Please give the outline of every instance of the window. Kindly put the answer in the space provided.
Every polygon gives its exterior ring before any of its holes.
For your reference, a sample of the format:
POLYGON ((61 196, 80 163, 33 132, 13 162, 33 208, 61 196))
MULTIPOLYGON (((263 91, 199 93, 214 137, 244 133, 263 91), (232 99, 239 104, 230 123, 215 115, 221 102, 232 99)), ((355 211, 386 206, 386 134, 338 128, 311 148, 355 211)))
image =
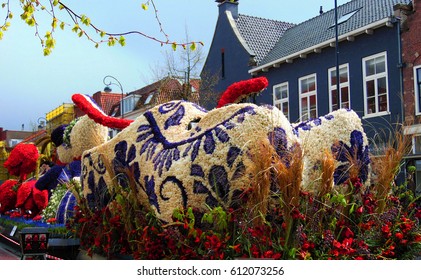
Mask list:
POLYGON ((421 64, 420 66, 414 67, 414 86, 415 98, 416 114, 421 114, 421 64))
POLYGON ((148 99, 146 99, 144 104, 146 105, 150 103, 151 100, 154 95, 152 92, 147 98, 148 99))
POLYGON ((413 154, 421 154, 421 135, 414 135, 412 139, 412 150, 413 154))
POLYGON ((122 104, 122 113, 123 115, 128 113, 134 110, 135 107, 140 97, 137 95, 129 95, 123 99, 122 104))
MULTIPOLYGON (((340 108, 350 109, 350 99, 349 76, 349 68, 348 64, 339 66, 340 88, 340 93, 339 100, 340 108)), ((329 98, 330 110, 331 112, 338 109, 338 104, 337 87, 336 68, 329 68, 329 98)))
POLYGON ((288 82, 287 82, 273 86, 273 102, 274 106, 278 108, 280 111, 284 113, 285 117, 289 120, 289 98, 288 100, 289 95, 288 82))
POLYGON ((225 77, 225 52, 223 48, 221 50, 221 78, 224 79, 225 77))
POLYGON ((363 59, 363 68, 364 90, 364 102, 365 116, 375 116, 387 114, 389 110, 388 92, 387 69, 386 53, 382 53, 377 55, 366 58, 363 59))
POLYGON ((20 143, 21 142, 23 141, 20 139, 10 139, 9 142, 9 147, 13 147, 20 143))
POLYGON ((300 121, 304 121, 308 120, 312 118, 316 118, 318 114, 317 111, 317 96, 316 73, 308 76, 299 79, 299 95, 300 101, 299 100, 300 117, 300 121))

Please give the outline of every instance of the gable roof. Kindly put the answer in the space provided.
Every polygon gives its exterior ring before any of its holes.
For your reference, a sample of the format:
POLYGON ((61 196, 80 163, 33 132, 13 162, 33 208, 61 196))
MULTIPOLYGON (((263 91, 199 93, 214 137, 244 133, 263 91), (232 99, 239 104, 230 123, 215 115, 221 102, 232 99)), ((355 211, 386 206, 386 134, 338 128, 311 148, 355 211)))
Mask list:
POLYGON ((258 62, 262 60, 275 45, 285 32, 288 29, 295 25, 294 24, 275 20, 267 19, 245 15, 239 14, 238 18, 235 21, 239 32, 247 44, 250 49, 254 52, 255 56, 255 61, 258 62))
POLYGON ((117 93, 101 92, 97 92, 92 96, 95 101, 99 106, 106 114, 110 113, 113 106, 120 103, 120 101, 125 94, 117 93))
MULTIPOLYGON (((130 93, 130 95, 138 95, 139 97, 134 109, 135 110, 147 109, 157 104, 160 104, 171 101, 171 100, 180 99, 180 94, 183 90, 185 86, 181 80, 173 77, 166 77, 162 79, 130 93)), ((200 79, 191 79, 190 84, 192 88, 191 97, 191 102, 197 102, 198 98, 198 94, 200 86, 200 79)))
MULTIPOLYGON (((329 46, 329 43, 335 42, 335 10, 333 9, 295 26, 287 30, 274 47, 260 62, 258 67, 251 69, 250 72, 256 72, 275 63, 283 62, 288 58, 292 58, 295 56, 299 56, 300 52, 306 51, 310 52, 314 51, 315 46, 320 48, 329 46)), ((340 40, 346 39, 347 36, 351 35, 355 36, 363 33, 369 28, 374 28, 385 25, 388 20, 388 17, 393 16, 393 7, 397 4, 408 4, 411 0, 353 0, 338 7, 338 22, 341 17, 353 12, 356 12, 343 23, 338 24, 338 36, 340 40)))
POLYGON ((23 144, 24 143, 36 142, 39 139, 47 135, 47 131, 43 129, 35 132, 31 135, 22 140, 23 144))

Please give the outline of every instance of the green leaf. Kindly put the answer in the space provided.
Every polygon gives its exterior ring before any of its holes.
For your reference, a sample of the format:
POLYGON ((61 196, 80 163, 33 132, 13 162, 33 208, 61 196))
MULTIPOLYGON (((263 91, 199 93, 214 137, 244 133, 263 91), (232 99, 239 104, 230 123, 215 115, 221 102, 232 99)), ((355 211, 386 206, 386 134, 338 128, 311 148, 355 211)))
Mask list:
POLYGON ((114 46, 115 44, 116 39, 113 37, 111 35, 108 39, 108 46, 114 46))
POLYGON ((28 14, 29 13, 25 12, 20 15, 20 16, 22 20, 26 20, 28 18, 28 14))
POLYGON ((35 21, 33 17, 32 17, 28 19, 27 18, 26 22, 28 25, 33 27, 34 25, 35 27, 35 21))
POLYGON ((81 15, 81 21, 84 25, 89 26, 90 24, 90 19, 85 15, 81 15))
POLYGON ((55 47, 55 40, 54 38, 50 38, 46 40, 46 47, 51 49, 55 47))
POLYGON ((355 207, 356 205, 357 204, 353 203, 349 211, 349 214, 351 214, 355 211, 355 207))
POLYGON ((0 40, 2 40, 3 36, 3 32, 1 30, 0 32, 0 40))
POLYGON ((125 44, 125 37, 124 36, 120 36, 118 41, 121 46, 125 46, 126 42, 125 44))
POLYGON ((142 6, 142 9, 146 11, 147 9, 148 11, 148 5, 145 3, 144 3, 140 6, 142 6))
POLYGON ((78 24, 75 24, 73 28, 72 29, 73 32, 77 33, 78 32, 80 28, 78 24))
POLYGON ((172 48, 175 52, 177 48, 177 45, 174 41, 174 43, 172 43, 172 48))
POLYGON ((12 19, 14 15, 13 14, 12 12, 9 12, 9 19, 12 19))
POLYGON ((83 30, 81 30, 78 34, 79 37, 82 37, 84 34, 83 30))
POLYGON ((51 53, 51 49, 49 48, 44 48, 43 52, 44 56, 49 56, 51 53))
POLYGON ((65 26, 65 23, 63 22, 61 22, 60 25, 61 30, 64 30, 65 26))
POLYGON ((192 42, 190 46, 190 50, 193 51, 197 50, 196 49, 196 45, 195 42, 192 42))
POLYGON ((2 8, 5 8, 6 7, 6 3, 2 3, 2 8))
POLYGON ((56 17, 53 17, 52 21, 52 25, 51 23, 53 29, 55 29, 57 27, 57 23, 58 21, 56 17))
POLYGON ((100 37, 103 37, 107 34, 103 31, 100 32, 100 37))
POLYGON ((59 0, 53 0, 53 6, 57 6, 59 4, 59 0))

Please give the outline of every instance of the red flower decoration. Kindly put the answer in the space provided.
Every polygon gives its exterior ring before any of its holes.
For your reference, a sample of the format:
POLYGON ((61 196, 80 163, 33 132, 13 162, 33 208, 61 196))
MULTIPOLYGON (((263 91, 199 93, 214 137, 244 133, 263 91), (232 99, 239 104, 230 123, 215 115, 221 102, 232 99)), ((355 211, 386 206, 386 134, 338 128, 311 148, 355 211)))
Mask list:
POLYGON ((15 208, 15 206, 17 198, 17 193, 14 189, 14 187, 18 184, 18 180, 7 180, 1 185, 0 186, 0 212, 1 214, 15 208))
POLYGON ((16 176, 20 176, 23 181, 29 173, 35 171, 37 165, 37 161, 39 157, 39 153, 37 147, 33 144, 20 143, 12 150, 8 158, 4 164, 4 167, 8 170, 10 174, 16 176))
POLYGON ((254 78, 238 82, 230 85, 222 95, 220 99, 216 108, 219 108, 225 105, 232 103, 237 103, 243 99, 251 95, 259 93, 268 86, 268 80, 264 77, 257 77, 259 78, 254 78))

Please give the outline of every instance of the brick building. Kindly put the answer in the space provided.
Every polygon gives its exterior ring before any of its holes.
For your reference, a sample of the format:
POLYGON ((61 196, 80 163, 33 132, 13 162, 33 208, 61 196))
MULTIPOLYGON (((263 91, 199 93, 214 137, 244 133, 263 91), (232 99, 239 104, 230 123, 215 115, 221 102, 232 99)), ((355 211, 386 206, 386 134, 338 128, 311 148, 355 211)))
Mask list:
POLYGON ((407 166, 415 166, 416 170, 414 175, 415 187, 418 193, 421 193, 421 56, 421 0, 414 0, 407 5, 402 5, 396 6, 395 13, 400 19, 402 23, 401 34, 402 58, 402 64, 403 68, 402 75, 403 81, 405 124, 405 134, 412 136, 412 151, 407 157, 407 166))

